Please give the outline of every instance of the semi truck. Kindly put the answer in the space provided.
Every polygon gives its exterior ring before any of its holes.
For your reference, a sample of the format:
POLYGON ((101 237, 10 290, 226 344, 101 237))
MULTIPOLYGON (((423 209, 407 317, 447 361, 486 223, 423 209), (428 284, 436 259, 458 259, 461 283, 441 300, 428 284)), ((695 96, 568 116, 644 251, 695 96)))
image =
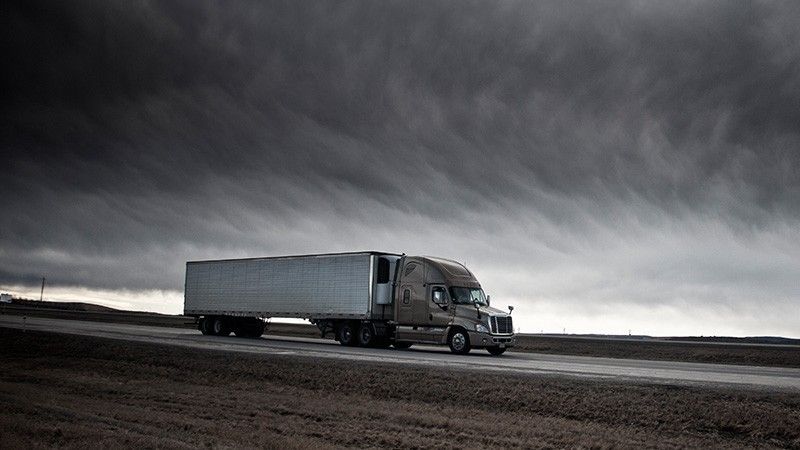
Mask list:
POLYGON ((261 337, 271 318, 293 318, 306 319, 318 327, 323 338, 331 335, 343 346, 408 348, 417 343, 447 345, 454 354, 466 354, 472 349, 483 348, 493 355, 500 355, 516 343, 510 305, 507 312, 493 308, 475 276, 461 263, 443 258, 372 251, 201 261, 186 262, 184 315, 196 317, 200 333, 215 336, 261 337))

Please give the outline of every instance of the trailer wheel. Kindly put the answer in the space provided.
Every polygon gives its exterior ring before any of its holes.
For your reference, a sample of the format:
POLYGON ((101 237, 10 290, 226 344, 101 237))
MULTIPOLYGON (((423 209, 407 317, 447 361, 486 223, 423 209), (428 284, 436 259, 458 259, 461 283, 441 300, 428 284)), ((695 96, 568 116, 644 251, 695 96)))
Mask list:
POLYGON ((208 335, 212 334, 211 325, 211 320, 208 319, 210 318, 200 318, 199 321, 198 328, 200 332, 204 335, 208 335))
POLYGON ((376 340, 373 329, 371 324, 365 323, 360 326, 358 337, 358 341, 360 346, 364 347, 368 347, 374 345, 376 340))
POLYGON ((496 356, 502 355, 506 350, 506 348, 494 347, 488 347, 487 350, 491 355, 496 356))
POLYGON ((223 317, 214 317, 212 325, 212 334, 219 336, 228 336, 231 331, 226 321, 223 317))
POLYGON ((413 344, 409 342, 395 342, 392 344, 395 349, 400 350, 405 350, 411 347, 413 344))
POLYGON ((448 339, 448 343, 452 353, 457 354, 465 354, 469 353, 471 347, 470 346, 469 337, 466 331, 462 329, 458 328, 451 332, 448 339))
POLYGON ((266 328, 266 324, 262 320, 261 323, 254 327, 251 334, 247 337, 254 338, 260 338, 263 334, 266 328))
POLYGON ((256 318, 239 318, 234 321, 233 332, 237 337, 244 338, 258 338, 262 336, 266 326, 263 320, 256 318))
POLYGON ((354 346, 358 341, 355 330, 355 327, 349 322, 343 322, 339 327, 337 332, 337 336, 339 341, 341 345, 348 346, 354 346))

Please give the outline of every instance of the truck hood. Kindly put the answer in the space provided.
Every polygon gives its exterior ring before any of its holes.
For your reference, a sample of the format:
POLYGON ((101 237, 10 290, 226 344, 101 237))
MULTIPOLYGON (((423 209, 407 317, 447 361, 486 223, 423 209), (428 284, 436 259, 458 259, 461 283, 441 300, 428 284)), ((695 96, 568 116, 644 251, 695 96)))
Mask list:
POLYGON ((505 316, 509 315, 508 311, 501 310, 493 307, 487 306, 479 308, 482 314, 495 315, 505 316))
MULTIPOLYGON (((472 305, 457 304, 456 307, 457 308, 456 315, 457 317, 461 317, 473 320, 477 319, 476 308, 472 305)), ((507 311, 500 310, 489 306, 481 306, 479 309, 482 317, 489 316, 507 316, 509 315, 507 311)))

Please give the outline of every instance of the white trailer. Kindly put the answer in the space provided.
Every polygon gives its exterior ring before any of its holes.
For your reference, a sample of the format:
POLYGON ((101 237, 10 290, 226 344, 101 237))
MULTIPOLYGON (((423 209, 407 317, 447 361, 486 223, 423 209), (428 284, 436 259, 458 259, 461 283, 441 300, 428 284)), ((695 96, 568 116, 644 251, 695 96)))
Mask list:
MULTIPOLYGON (((184 314, 198 317, 285 318, 326 319, 367 319, 388 320, 392 318, 390 273, 401 255, 375 252, 344 253, 186 262, 184 314)), ((209 328, 200 331, 216 334, 233 331, 237 334, 237 323, 247 319, 229 319, 220 321, 215 332, 213 321, 206 321, 209 328)))

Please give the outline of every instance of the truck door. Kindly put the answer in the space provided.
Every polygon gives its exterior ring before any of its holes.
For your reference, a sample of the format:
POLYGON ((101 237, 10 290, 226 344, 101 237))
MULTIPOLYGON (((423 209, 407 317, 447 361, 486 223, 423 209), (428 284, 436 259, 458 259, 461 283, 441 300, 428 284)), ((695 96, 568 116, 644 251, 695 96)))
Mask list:
POLYGON ((403 284, 401 287, 401 292, 398 318, 398 322, 403 325, 418 325, 427 326, 429 323, 428 307, 425 294, 425 289, 419 285, 411 284, 403 284))
POLYGON ((445 285, 428 284, 427 288, 428 318, 428 325, 426 329, 428 340, 435 342, 440 342, 444 341, 444 335, 448 327, 452 320, 454 309, 445 285))
POLYGON ((397 320, 402 325, 417 325, 426 326, 428 323, 428 308, 426 290, 423 286, 423 264, 412 260, 406 263, 402 270, 402 280, 400 286, 400 291, 398 297, 397 320))
POLYGON ((413 308, 414 304, 412 300, 414 296, 413 294, 414 286, 410 284, 403 284, 401 286, 398 304, 398 323, 405 325, 409 325, 413 324, 413 308))

